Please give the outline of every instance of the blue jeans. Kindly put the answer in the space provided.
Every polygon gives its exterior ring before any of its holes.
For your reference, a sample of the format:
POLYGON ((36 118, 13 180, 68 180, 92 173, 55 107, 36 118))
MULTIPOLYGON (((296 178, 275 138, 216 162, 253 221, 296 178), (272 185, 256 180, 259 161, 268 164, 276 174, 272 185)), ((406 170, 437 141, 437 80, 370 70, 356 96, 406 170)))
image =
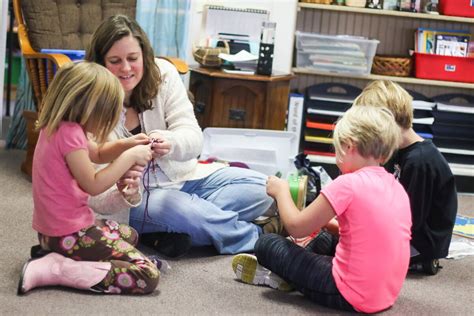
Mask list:
POLYGON ((197 180, 187 181, 180 190, 166 189, 151 189, 148 205, 148 217, 144 214, 146 194, 141 205, 130 210, 130 225, 140 233, 164 232, 188 233, 191 237, 193 246, 202 246, 213 245, 220 254, 230 254, 253 251, 255 243, 262 231, 260 227, 250 222, 265 213, 274 200, 266 194, 266 176, 258 172, 243 168, 227 167, 217 171, 205 178, 197 180))
POLYGON ((326 254, 334 252, 337 241, 333 240, 334 236, 323 231, 312 243, 311 247, 303 248, 283 237, 275 234, 266 234, 261 236, 258 240, 255 246, 255 254, 259 263, 285 280, 313 302, 327 307, 354 312, 354 308, 346 301, 337 288, 332 272, 332 261, 334 257, 326 254), (324 253, 316 253, 320 251, 324 253))

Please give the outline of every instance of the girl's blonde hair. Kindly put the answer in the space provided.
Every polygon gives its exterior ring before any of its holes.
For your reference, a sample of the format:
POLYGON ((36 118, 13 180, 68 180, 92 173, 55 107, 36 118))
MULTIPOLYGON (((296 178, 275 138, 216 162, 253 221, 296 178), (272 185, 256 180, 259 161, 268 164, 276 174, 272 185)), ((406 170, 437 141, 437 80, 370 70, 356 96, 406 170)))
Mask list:
POLYGON ((376 159, 380 159, 382 164, 388 161, 393 153, 398 147, 401 140, 401 132, 394 119, 393 115, 387 108, 368 106, 353 106, 340 118, 335 127, 333 136, 336 153, 340 154, 344 153, 342 146, 344 144, 351 144, 356 147, 360 155, 365 158, 372 157, 376 159))
POLYGON ((47 134, 50 135, 55 132, 62 121, 76 122, 82 126, 90 128, 96 139, 99 143, 104 142, 109 134, 117 124, 121 114, 124 94, 121 84, 115 76, 104 67, 96 63, 84 62, 66 64, 59 69, 49 87, 43 101, 43 105, 38 122, 38 129, 44 128, 47 134))
POLYGON ((413 99, 409 93, 399 85, 397 83, 387 80, 376 80, 367 85, 359 96, 354 101, 353 105, 364 105, 388 108, 394 116, 397 123, 401 128, 408 129, 412 127, 413 115, 412 101, 413 99))

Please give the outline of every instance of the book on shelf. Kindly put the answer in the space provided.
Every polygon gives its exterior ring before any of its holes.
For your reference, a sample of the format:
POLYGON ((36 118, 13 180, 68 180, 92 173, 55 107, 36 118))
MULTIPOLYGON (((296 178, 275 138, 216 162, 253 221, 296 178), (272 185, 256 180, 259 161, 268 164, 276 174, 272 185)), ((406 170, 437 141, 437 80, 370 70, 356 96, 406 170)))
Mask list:
POLYGON ((435 54, 455 56, 467 56, 468 52, 469 43, 471 36, 470 32, 457 30, 446 30, 426 28, 418 28, 415 32, 415 51, 421 53, 435 54))
POLYGON ((435 54, 440 55, 451 56, 466 57, 468 53, 469 36, 453 35, 440 34, 436 34, 435 49, 435 54))

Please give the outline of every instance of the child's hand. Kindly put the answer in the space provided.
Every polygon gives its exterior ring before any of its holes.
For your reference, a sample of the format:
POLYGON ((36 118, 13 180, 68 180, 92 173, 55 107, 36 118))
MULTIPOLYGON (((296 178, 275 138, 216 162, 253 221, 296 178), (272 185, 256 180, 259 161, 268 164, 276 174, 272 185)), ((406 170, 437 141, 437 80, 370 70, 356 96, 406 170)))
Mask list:
POLYGON ((151 137, 155 140, 152 144, 151 146, 153 151, 153 158, 159 158, 169 153, 171 148, 171 143, 170 143, 166 140, 162 138, 156 138, 157 134, 155 132, 154 136, 152 133, 151 137))
POLYGON ((132 147, 138 145, 145 145, 150 143, 151 141, 149 137, 145 134, 144 133, 140 133, 138 134, 130 137, 126 139, 129 143, 130 147, 132 147))
POLYGON ((266 191, 268 195, 274 198, 276 198, 276 196, 282 192, 289 191, 289 186, 287 181, 274 176, 269 176, 267 182, 266 187, 266 191))
POLYGON ((149 145, 138 145, 129 149, 125 152, 126 154, 131 155, 135 162, 135 164, 142 166, 146 166, 148 162, 152 159, 152 150, 149 145))

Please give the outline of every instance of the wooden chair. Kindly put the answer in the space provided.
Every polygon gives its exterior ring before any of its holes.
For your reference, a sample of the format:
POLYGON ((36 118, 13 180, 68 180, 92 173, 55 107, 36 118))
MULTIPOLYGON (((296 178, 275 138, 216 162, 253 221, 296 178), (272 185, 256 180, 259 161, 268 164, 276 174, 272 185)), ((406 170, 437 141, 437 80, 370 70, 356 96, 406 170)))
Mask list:
MULTIPOLYGON (((26 68, 33 90, 36 111, 24 111, 23 115, 26 121, 27 129, 27 153, 25 161, 21 164, 21 170, 28 175, 32 175, 32 163, 34 151, 38 137, 38 133, 35 129, 35 124, 41 109, 42 101, 49 84, 52 80, 57 69, 71 61, 67 55, 59 54, 40 53, 41 49, 47 48, 80 50, 85 48, 89 41, 93 32, 104 19, 115 14, 124 14, 134 18, 135 16, 136 0, 99 0, 94 2, 77 0, 76 1, 32 0, 13 0, 14 15, 18 25, 18 35, 22 55, 25 59, 26 68), (81 16, 87 16, 87 21, 81 21, 81 16)), ((181 74, 187 73, 188 67, 184 61, 176 58, 162 57, 173 63, 181 74)))

